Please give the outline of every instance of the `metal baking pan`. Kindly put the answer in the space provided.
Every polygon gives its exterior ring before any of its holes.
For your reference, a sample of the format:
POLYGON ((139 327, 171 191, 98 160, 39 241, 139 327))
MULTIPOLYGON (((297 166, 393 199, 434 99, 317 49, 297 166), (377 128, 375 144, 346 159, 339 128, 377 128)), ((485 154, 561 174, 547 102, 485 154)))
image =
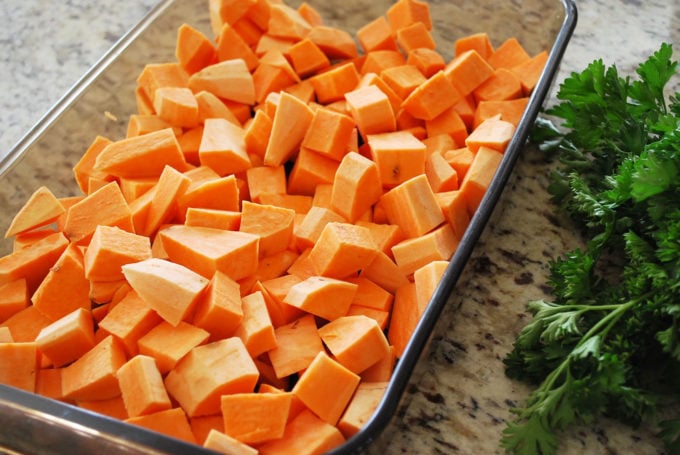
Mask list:
MULTIPOLYGON (((163 0, 137 25, 112 47, 16 145, 11 152, 0 164, 0 231, 4 233, 15 213, 38 186, 47 185, 59 198, 79 194, 71 169, 97 134, 115 139, 124 137, 128 116, 136 111, 134 92, 137 77, 146 63, 173 61, 177 28, 185 21, 211 35, 207 1, 179 0, 163 0)), ((493 211, 525 143, 531 127, 551 89, 559 64, 576 25, 577 12, 574 0, 527 0, 520 2, 497 0, 429 0, 434 34, 439 50, 448 61, 453 55, 453 43, 458 37, 477 32, 487 32, 495 45, 514 35, 532 55, 544 49, 550 51, 547 65, 531 97, 526 110, 490 187, 452 259, 403 356, 398 362, 385 394, 375 413, 360 432, 332 452, 336 454, 360 453, 372 444, 396 415, 419 358, 425 352, 435 325, 493 211)), ((0 451, 15 453, 213 453, 205 449, 101 415, 9 387, 0 385, 0 451)), ((321 14, 326 23, 353 32, 386 11, 393 1, 339 0, 307 0, 321 14)), ((12 249, 8 241, 0 244, 0 254, 6 254, 12 249)), ((302 3, 288 0, 291 6, 302 3)))

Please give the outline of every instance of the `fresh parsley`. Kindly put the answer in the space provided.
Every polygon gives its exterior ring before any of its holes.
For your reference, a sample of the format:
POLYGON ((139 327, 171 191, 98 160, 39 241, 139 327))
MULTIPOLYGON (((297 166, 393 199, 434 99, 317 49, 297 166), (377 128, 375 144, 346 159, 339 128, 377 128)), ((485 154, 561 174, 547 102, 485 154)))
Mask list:
POLYGON ((604 414, 636 426, 644 420, 658 423, 660 436, 671 453, 680 453, 680 415, 671 414, 680 397, 680 202, 680 94, 668 95, 667 88, 679 65, 672 58, 672 46, 665 43, 637 68, 637 78, 621 76, 615 66, 606 67, 601 59, 594 61, 580 73, 573 73, 560 84, 556 103, 537 121, 530 139, 558 161, 548 189, 557 210, 569 216, 584 233, 584 246, 550 262, 551 301, 530 301, 527 308, 533 317, 516 338, 513 348, 504 360, 507 376, 537 385, 526 401, 515 409, 516 419, 506 425, 501 444, 507 451, 519 454, 556 454, 560 431, 575 423, 587 423, 604 414), (562 121, 557 127, 550 118, 562 121))

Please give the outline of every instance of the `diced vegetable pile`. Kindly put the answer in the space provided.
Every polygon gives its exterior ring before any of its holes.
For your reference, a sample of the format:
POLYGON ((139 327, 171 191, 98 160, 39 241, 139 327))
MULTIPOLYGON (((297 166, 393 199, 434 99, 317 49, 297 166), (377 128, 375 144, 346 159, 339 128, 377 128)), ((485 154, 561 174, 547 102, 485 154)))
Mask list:
POLYGON ((296 8, 270 0, 211 0, 212 39, 187 23, 177 30, 176 61, 148 64, 137 77, 137 113, 130 115, 126 137, 118 140, 97 136, 72 170, 82 195, 58 197, 46 187, 38 188, 13 219, 5 237, 13 239, 13 252, 0 259, 0 382, 85 408, 216 450, 231 453, 320 453, 339 445, 356 433, 374 412, 397 362, 494 174, 545 64, 547 52, 532 56, 512 37, 495 48, 484 31, 457 39, 452 60, 446 62, 434 41, 428 3, 416 0, 398 0, 382 15, 352 34, 326 24, 308 3, 296 8))

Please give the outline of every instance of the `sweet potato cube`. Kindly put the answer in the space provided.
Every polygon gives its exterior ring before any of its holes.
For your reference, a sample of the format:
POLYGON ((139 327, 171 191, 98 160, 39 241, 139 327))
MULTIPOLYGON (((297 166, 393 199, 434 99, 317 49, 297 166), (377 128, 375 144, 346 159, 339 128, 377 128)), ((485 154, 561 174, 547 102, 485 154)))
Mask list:
POLYGON ((239 393, 221 396, 221 412, 224 423, 224 433, 246 444, 260 444, 272 440, 278 439, 283 436, 293 396, 290 392, 280 393, 239 393))
POLYGON ((299 283, 292 286, 284 299, 284 303, 295 307, 307 312, 328 320, 334 320, 346 314, 356 293, 357 285, 346 281, 332 278, 316 276, 312 276, 299 283))
POLYGON ((274 369, 277 378, 283 378, 306 369, 319 352, 323 351, 323 345, 319 336, 314 316, 310 313, 292 322, 275 328, 275 333, 277 341, 277 347, 268 352, 268 357, 274 369))
POLYGON ((351 371, 358 374, 388 355, 390 351, 388 342, 377 321, 364 315, 344 316, 331 321, 318 329, 319 335, 335 360, 351 371))
POLYGON ((54 321, 66 315, 79 308, 90 309, 91 305, 89 294, 89 281, 85 278, 82 251, 72 242, 65 250, 47 274, 34 293, 31 298, 33 305, 37 309, 51 320, 54 321))
POLYGON ((97 226, 93 236, 85 252, 84 259, 84 271, 86 279, 94 281, 116 281, 124 278, 121 269, 122 265, 147 259, 151 257, 150 238, 125 231, 119 228, 106 226, 97 226))
POLYGON ((160 231, 160 237, 170 260, 183 265, 209 279, 219 270, 235 280, 241 279, 252 275, 257 269, 259 253, 259 236, 249 233, 234 231, 226 231, 219 229, 191 226, 174 225, 160 231))
POLYGON ((102 400, 112 398, 120 395, 120 389, 117 377, 117 371, 126 361, 126 355, 122 344, 112 336, 108 335, 85 354, 62 370, 62 389, 64 398, 75 400, 102 400))
POLYGON ((293 393, 315 414, 324 421, 332 425, 336 425, 360 381, 360 377, 331 358, 324 352, 320 352, 301 376, 293 389, 293 393))
POLYGON ((176 326, 190 314, 208 283, 208 279, 182 265, 158 258, 152 258, 140 262, 127 264, 122 267, 124 276, 131 286, 150 307, 171 324, 176 326))
POLYGON ((175 399, 190 417, 215 414, 220 411, 220 397, 225 394, 236 393, 253 392, 258 379, 259 373, 253 361, 240 338, 233 337, 193 348, 168 374, 165 379, 166 388, 170 396, 175 399))
POLYGON ((164 375, 174 368, 179 360, 181 359, 194 348, 205 343, 209 338, 210 334, 206 331, 189 323, 183 322, 174 327, 166 321, 162 321, 141 335, 137 342, 139 354, 153 357, 161 374, 164 375))
POLYGON ((378 167, 380 177, 382 185, 386 187, 393 187, 424 172, 426 146, 409 131, 396 131, 394 132, 369 135, 367 139, 371 157, 378 167))
POLYGON ((132 418, 170 409, 172 405, 164 385, 163 380, 153 357, 136 355, 121 366, 117 373, 122 398, 129 417, 132 418))
POLYGON ((367 228, 346 223, 329 223, 323 230, 317 242, 309 254, 309 258, 318 274, 329 277, 341 279, 358 274, 369 265, 377 254, 378 250, 372 239, 370 232, 367 228))
POLYGON ((239 284, 222 272, 216 271, 202 298, 197 304, 193 318, 193 324, 209 332, 213 341, 233 335, 243 318, 243 311, 239 284))
POLYGON ((10 342, 8 343, 0 343, 0 383, 21 389, 30 392, 35 392, 36 384, 36 373, 39 367, 37 346, 35 342, 10 342))
POLYGON ((393 188, 384 194, 380 200, 390 222, 399 226, 407 238, 417 237, 430 231, 446 221, 438 205, 432 189, 429 184, 425 174, 420 174, 393 188))
POLYGON ((61 203, 47 187, 43 186, 36 190, 14 216, 5 234, 5 239, 17 234, 49 224, 55 221, 61 215, 65 213, 65 209, 61 203))
POLYGON ((47 357, 55 367, 61 367, 77 359, 94 347, 95 343, 94 325, 91 313, 85 309, 79 308, 57 320, 41 330, 35 341, 41 353, 47 357))

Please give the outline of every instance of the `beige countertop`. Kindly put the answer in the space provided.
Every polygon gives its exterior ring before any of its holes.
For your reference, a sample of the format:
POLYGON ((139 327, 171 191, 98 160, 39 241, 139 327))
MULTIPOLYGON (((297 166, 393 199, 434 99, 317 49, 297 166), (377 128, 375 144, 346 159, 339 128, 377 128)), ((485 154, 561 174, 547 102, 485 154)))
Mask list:
MULTIPOLYGON (((547 263, 576 244, 569 228, 553 216, 546 191, 548 166, 535 151, 528 149, 520 158, 498 206, 458 283, 451 301, 405 395, 405 406, 371 452, 393 453, 474 454, 501 453, 498 444, 506 420, 512 417, 510 409, 527 395, 529 388, 505 377, 502 360, 511 348, 515 336, 529 318, 523 310, 527 301, 546 296, 547 263)), ((0 5, 0 109, 0 160, 8 153, 12 146, 109 47, 154 5, 154 0, 120 0, 116 2, 77 0, 66 2, 35 0, 7 0, 0 5)), ((616 63, 622 73, 631 73, 635 65, 666 41, 680 45, 680 3, 663 0, 583 0, 578 2, 578 23, 557 77, 558 82, 572 71, 580 70, 595 58, 602 58, 606 64, 616 63)), ((634 430, 606 420, 599 420, 586 427, 576 428, 564 435, 561 454, 654 454, 662 452, 651 431, 645 428, 634 430)))

